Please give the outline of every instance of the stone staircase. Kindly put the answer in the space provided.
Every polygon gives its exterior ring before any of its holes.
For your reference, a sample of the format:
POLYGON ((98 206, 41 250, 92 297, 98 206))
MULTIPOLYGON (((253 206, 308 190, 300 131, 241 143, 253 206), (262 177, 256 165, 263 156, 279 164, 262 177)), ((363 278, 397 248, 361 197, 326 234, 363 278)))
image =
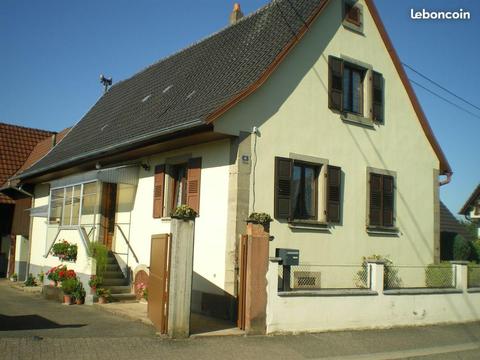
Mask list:
POLYGON ((103 275, 103 282, 101 286, 102 287, 111 291, 111 301, 133 301, 137 299, 134 293, 132 293, 132 289, 128 279, 124 275, 113 253, 109 251, 106 270, 103 275))

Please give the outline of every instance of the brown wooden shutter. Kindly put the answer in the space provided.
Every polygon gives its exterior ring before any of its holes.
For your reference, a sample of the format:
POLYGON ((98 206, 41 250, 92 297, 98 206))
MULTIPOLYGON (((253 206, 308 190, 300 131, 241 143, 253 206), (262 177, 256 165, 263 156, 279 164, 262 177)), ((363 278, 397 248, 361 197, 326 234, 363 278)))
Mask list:
POLYGON ((275 157, 275 180, 274 203, 274 216, 278 219, 291 219, 291 187, 293 164, 293 160, 287 158, 275 157))
POLYGON ((394 178, 391 176, 383 176, 383 226, 394 226, 393 210, 394 212, 394 178))
POLYGON ((341 168, 333 166, 328 166, 327 179, 327 203, 326 207, 327 213, 327 221, 329 222, 336 223, 340 222, 340 211, 341 189, 341 168))
POLYGON ((374 71, 372 73, 372 116, 374 121, 380 122, 384 122, 384 80, 382 74, 374 71))
POLYGON ((165 164, 155 166, 154 181, 154 193, 153 214, 153 218, 159 218, 163 217, 164 199, 164 194, 165 172, 165 164))
POLYGON ((369 211, 369 225, 376 226, 381 226, 382 224, 382 176, 377 174, 372 173, 370 176, 370 188, 369 211))
POLYGON ((329 108, 335 110, 339 111, 343 111, 343 60, 329 55, 329 108))
POLYGON ((199 214, 200 198, 200 192, 201 168, 202 158, 193 158, 188 161, 187 186, 187 197, 186 204, 193 209, 199 214))

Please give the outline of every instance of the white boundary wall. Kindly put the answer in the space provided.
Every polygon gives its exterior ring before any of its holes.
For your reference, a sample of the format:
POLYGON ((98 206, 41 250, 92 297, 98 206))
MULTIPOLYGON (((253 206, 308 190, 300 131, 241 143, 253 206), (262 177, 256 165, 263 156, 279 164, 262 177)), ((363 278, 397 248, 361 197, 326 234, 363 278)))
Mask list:
POLYGON ((338 291, 334 294, 323 291, 309 291, 293 296, 292 292, 279 295, 277 290, 278 282, 278 263, 271 261, 267 275, 267 292, 268 296, 267 307, 267 333, 322 332, 320 331, 355 329, 376 328, 385 328, 397 326, 411 326, 441 323, 467 322, 480 320, 480 289, 467 289, 467 265, 457 265, 457 288, 427 294, 423 293, 412 294, 402 290, 385 294, 383 290, 383 264, 371 264, 371 290, 365 290, 363 295, 354 295, 338 291))

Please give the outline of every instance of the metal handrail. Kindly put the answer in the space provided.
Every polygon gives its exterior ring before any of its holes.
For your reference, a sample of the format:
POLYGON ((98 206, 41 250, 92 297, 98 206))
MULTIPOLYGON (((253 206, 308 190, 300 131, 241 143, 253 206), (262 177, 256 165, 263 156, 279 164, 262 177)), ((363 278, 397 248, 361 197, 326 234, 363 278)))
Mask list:
POLYGON ((131 245, 127 239, 123 231, 118 223, 117 224, 116 222, 115 227, 117 227, 121 234, 124 240, 135 259, 138 264, 139 262, 138 258, 133 249, 131 245))
POLYGON ((63 229, 59 227, 57 231, 57 234, 56 234, 54 239, 47 251, 44 255, 44 258, 47 258, 50 252, 53 247, 53 246, 58 238, 59 235, 62 230, 63 229))

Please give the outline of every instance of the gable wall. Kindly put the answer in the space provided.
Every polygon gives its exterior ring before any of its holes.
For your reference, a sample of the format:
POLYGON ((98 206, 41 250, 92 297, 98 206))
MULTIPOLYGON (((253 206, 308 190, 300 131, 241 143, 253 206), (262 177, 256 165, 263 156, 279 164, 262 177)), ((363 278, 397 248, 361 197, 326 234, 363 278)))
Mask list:
POLYGON ((337 0, 330 3, 301 41, 260 89, 237 105, 215 122, 215 131, 237 135, 239 131, 250 131, 256 125, 261 133, 256 144, 257 162, 255 176, 256 211, 274 213, 274 156, 289 157, 289 153, 294 153, 328 159, 330 164, 342 167, 344 175, 343 198, 343 224, 334 226, 329 233, 314 231, 291 231, 286 223, 275 220, 270 229, 276 240, 270 243, 272 256, 276 247, 300 248, 301 262, 323 264, 358 264, 362 256, 374 254, 390 255, 396 264, 422 264, 434 262, 434 204, 437 190, 437 171, 439 162, 423 131, 403 86, 364 2, 364 35, 360 35, 344 28, 341 24, 341 1, 337 0), (371 65, 373 69, 382 73, 385 79, 385 125, 377 126, 373 129, 344 122, 328 108, 328 55, 340 57, 344 55, 371 65), (367 166, 397 172, 396 211, 399 237, 369 236, 366 231, 367 166))

